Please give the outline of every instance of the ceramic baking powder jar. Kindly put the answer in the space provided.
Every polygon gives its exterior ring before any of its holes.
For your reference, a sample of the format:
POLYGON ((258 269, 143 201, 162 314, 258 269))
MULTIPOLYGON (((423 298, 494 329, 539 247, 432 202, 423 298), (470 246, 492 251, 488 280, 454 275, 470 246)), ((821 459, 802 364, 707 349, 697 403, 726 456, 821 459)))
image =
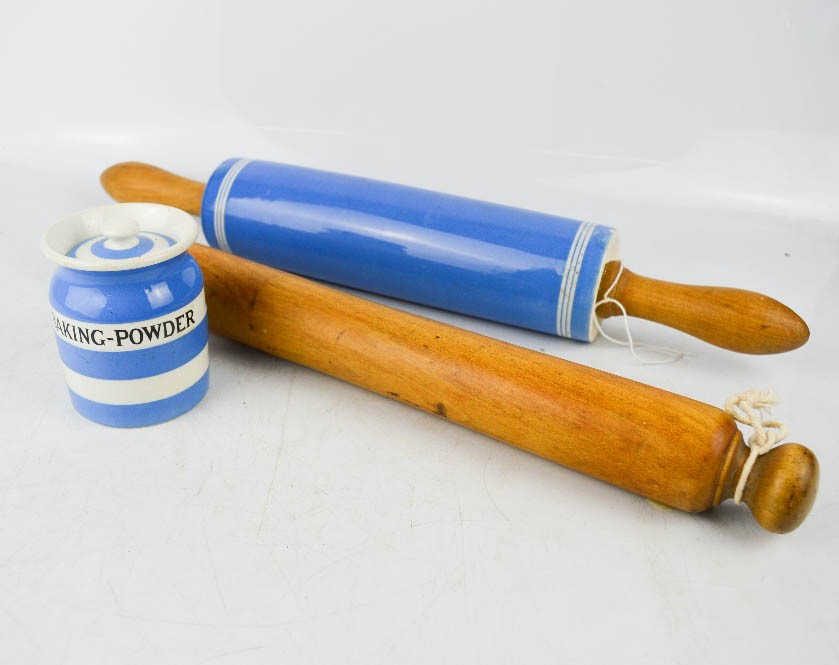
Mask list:
POLYGON ((86 418, 105 425, 120 427, 136 427, 159 423, 185 413, 200 401, 208 389, 208 330, 202 276, 198 266, 187 250, 198 234, 197 222, 188 214, 175 208, 153 204, 129 203, 86 209, 54 225, 43 235, 42 248, 47 257, 59 265, 49 286, 53 325, 71 399, 76 410, 86 418))

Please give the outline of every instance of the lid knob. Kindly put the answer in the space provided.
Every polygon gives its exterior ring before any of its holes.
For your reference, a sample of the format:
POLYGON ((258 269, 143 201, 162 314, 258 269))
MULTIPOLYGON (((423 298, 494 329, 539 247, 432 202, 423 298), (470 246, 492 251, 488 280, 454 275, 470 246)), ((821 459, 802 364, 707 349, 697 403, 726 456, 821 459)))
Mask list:
POLYGON ((102 223, 102 233, 107 237, 103 244, 107 249, 114 250, 126 250, 135 247, 141 240, 136 236, 140 229, 139 224, 135 219, 124 217, 109 217, 102 223))
POLYGON ((42 249, 46 256, 59 265, 71 269, 92 272, 110 272, 142 268, 158 264, 185 253, 198 236, 198 225, 191 215, 172 207, 148 203, 121 203, 81 211, 50 226, 42 237, 42 249))

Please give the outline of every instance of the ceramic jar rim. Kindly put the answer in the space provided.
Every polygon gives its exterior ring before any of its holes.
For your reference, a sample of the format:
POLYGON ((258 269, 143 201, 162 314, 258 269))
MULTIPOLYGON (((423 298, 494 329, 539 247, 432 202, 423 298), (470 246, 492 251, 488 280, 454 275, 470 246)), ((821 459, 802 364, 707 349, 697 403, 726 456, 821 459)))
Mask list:
POLYGON ((191 215, 177 208, 153 203, 119 203, 86 209, 76 213, 52 225, 42 236, 41 247, 47 258, 62 266, 77 270, 98 272, 131 270, 161 263, 184 253, 198 236, 198 224, 191 215), (174 244, 161 250, 145 255, 120 259, 97 258, 93 260, 67 256, 68 252, 85 240, 104 234, 103 229, 107 221, 116 218, 130 218, 138 223, 140 232, 154 232, 175 240, 174 244))

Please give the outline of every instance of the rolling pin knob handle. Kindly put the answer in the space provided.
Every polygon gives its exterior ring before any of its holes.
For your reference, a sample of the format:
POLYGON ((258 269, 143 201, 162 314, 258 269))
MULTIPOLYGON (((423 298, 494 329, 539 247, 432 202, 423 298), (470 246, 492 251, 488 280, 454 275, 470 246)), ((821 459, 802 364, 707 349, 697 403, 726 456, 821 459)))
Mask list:
POLYGON ((787 533, 797 528, 806 517, 814 503, 819 481, 819 467, 815 454, 804 446, 796 443, 789 443, 774 448, 756 460, 743 491, 743 502, 747 504, 757 522, 765 529, 774 533, 787 533))

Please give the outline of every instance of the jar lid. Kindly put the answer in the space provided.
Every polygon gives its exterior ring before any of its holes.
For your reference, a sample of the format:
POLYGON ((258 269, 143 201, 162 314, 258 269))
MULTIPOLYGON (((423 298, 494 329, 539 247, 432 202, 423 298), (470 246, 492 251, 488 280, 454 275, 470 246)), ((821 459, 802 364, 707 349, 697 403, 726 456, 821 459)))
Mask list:
POLYGON ((198 226, 194 218, 184 211, 168 206, 149 203, 121 203, 88 209, 77 213, 51 226, 42 237, 42 250, 48 258, 62 266, 84 271, 118 271, 135 269, 157 264, 184 253, 197 238, 198 226))

